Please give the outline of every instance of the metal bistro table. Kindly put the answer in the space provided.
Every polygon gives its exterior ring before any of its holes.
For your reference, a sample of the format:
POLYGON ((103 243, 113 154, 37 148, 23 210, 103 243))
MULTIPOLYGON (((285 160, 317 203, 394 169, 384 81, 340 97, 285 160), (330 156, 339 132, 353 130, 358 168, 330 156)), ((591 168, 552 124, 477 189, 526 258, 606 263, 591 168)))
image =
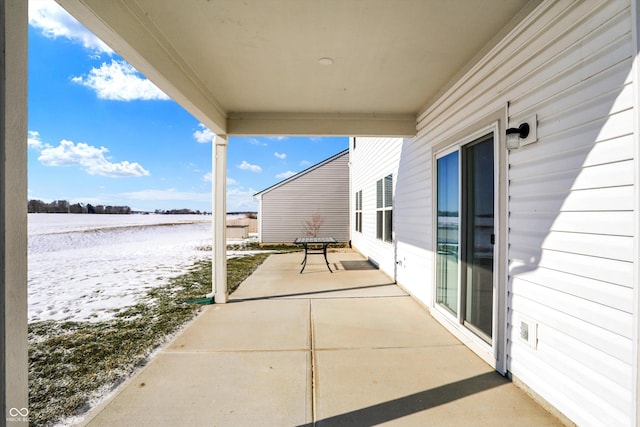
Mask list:
POLYGON ((308 255, 316 254, 320 254, 324 255, 325 262, 330 272, 332 273, 330 266, 327 259, 327 249, 329 244, 333 243, 337 243, 333 237, 300 237, 295 239, 294 244, 301 245, 304 247, 305 253, 304 258, 301 264, 302 268, 299 273, 303 272, 306 266, 307 260, 308 255), (322 248, 318 247, 318 246, 322 245, 322 248))

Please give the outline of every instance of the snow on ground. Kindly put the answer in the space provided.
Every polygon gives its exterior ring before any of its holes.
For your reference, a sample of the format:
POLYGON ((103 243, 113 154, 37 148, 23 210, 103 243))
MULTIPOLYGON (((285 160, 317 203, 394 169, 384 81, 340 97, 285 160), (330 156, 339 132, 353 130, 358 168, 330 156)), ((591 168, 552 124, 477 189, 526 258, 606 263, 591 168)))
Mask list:
POLYGON ((97 214, 28 214, 28 220, 29 236, 33 235, 98 229, 103 228, 115 228, 119 227, 167 224, 212 223, 212 217, 205 215, 157 215, 153 214, 145 215, 141 214, 121 215, 97 214))
POLYGON ((47 320, 99 321, 111 318, 117 309, 133 304, 150 288, 166 284, 169 278, 181 274, 197 260, 211 258, 211 216, 187 215, 98 215, 76 214, 29 214, 28 285, 29 305, 28 322, 47 320))

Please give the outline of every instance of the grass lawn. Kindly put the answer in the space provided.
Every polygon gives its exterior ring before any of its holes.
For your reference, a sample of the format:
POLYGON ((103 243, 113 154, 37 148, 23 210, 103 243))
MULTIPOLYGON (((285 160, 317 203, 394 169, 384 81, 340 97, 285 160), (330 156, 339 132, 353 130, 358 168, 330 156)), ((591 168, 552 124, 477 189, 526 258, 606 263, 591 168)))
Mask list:
MULTIPOLYGON (((29 324, 29 416, 31 425, 46 426, 86 411, 93 400, 116 387, 147 361, 152 351, 165 342, 200 310, 201 306, 187 303, 186 299, 202 297, 211 291, 211 261, 202 261, 197 263, 185 274, 170 280, 168 284, 151 290, 135 305, 123 309, 111 320, 99 322, 72 322, 44 321, 29 324)), ((267 252, 236 258, 227 261, 229 294, 269 256, 267 252)))

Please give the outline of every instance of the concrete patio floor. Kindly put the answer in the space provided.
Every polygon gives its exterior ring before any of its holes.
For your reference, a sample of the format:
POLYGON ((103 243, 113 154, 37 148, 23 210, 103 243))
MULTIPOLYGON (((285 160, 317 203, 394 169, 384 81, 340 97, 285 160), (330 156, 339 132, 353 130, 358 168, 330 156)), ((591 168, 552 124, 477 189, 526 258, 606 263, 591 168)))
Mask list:
POLYGON ((328 254, 334 274, 328 271, 321 257, 311 257, 303 274, 299 274, 302 253, 272 255, 232 296, 229 303, 209 306, 109 400, 92 411, 84 424, 91 426, 368 426, 381 424, 399 426, 547 426, 563 424, 519 389, 488 366, 437 323, 425 310, 384 274, 373 268, 356 252, 347 251, 328 254))

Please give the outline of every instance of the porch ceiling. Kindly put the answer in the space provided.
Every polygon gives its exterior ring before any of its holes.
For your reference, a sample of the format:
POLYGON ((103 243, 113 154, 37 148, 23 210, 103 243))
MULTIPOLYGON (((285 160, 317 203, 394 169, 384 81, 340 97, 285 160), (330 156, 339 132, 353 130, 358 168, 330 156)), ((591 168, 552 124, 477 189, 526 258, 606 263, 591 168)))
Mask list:
POLYGON ((533 7, 529 0, 324 0, 320 1, 282 0, 58 0, 61 5, 187 110, 218 134, 275 134, 414 135, 416 115, 484 50, 489 47, 515 22, 514 17, 533 7), (321 65, 320 58, 332 58, 332 65, 321 65))

